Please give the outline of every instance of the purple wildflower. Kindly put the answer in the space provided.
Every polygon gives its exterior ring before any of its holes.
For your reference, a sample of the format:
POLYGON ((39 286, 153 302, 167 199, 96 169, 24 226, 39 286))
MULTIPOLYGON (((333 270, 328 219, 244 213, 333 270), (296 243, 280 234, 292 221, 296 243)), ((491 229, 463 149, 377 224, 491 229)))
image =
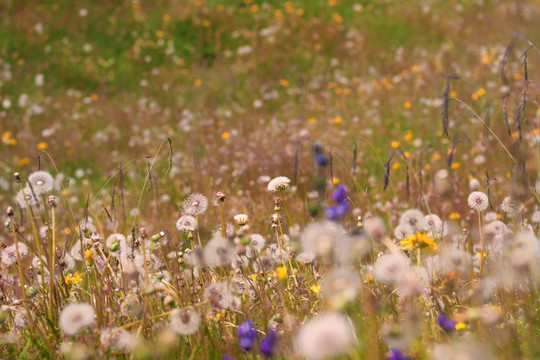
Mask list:
POLYGON ((449 332, 454 330, 455 328, 456 322, 451 319, 443 314, 439 314, 437 317, 437 322, 440 327, 444 330, 449 332))
POLYGON ((332 198, 335 202, 340 203, 344 202, 346 200, 347 196, 347 192, 345 186, 344 186, 341 184, 337 184, 336 188, 335 189, 332 194, 332 198))
POLYGON ((410 360, 410 357, 408 356, 400 350, 395 348, 392 348, 386 355, 387 360, 410 360))
POLYGON ((271 329, 269 329, 266 336, 260 341, 259 348, 260 353, 265 357, 269 357, 273 356, 274 348, 275 345, 277 340, 277 335, 275 331, 271 329))
POLYGON ((247 350, 251 349, 256 338, 256 331, 252 321, 248 319, 243 322, 238 326, 237 331, 237 335, 239 339, 239 345, 242 349, 247 350))

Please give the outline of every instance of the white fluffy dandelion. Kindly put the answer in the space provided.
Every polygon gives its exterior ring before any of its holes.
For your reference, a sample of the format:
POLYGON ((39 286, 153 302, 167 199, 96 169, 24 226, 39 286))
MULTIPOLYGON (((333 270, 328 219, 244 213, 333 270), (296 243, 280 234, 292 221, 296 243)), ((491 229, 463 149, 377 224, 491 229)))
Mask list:
POLYGON ((36 171, 29 175, 28 179, 28 183, 30 184, 36 195, 40 195, 48 192, 52 190, 54 185, 54 179, 52 175, 45 171, 36 171))
POLYGON ((184 215, 179 218, 176 222, 176 227, 178 231, 186 232, 193 231, 197 228, 197 221, 195 217, 190 215, 184 215))
POLYGON ((288 178, 283 176, 279 176, 270 180, 267 186, 268 190, 274 193, 288 188, 291 180, 288 178))
POLYGON ((424 219, 424 215, 421 210, 415 209, 410 209, 405 211, 404 211, 400 217, 399 221, 399 225, 408 226, 415 232, 421 229, 423 224, 424 219))
MULTIPOLYGON (((2 250, 1 256, 1 260, 5 265, 9 266, 16 263, 17 261, 17 252, 15 244, 11 244, 13 245, 8 246, 2 250)), ((23 243, 19 242, 18 245, 18 250, 19 256, 21 259, 25 257, 28 253, 28 247, 23 243)))
POLYGON ((194 193, 189 196, 183 203, 183 208, 186 213, 190 215, 199 215, 203 214, 206 210, 208 206, 208 199, 203 195, 199 193, 194 193))
POLYGON ((233 259, 235 255, 235 249, 231 242, 228 239, 220 237, 216 237, 209 242, 208 242, 204 249, 204 257, 206 261, 207 265, 216 266, 225 265, 229 265, 233 259))
POLYGON ((194 333, 198 328, 200 324, 201 319, 199 313, 192 307, 189 307, 181 309, 176 309, 172 310, 169 320, 169 327, 175 332, 181 335, 189 335, 194 333))
POLYGON ((374 278, 384 284, 394 284, 399 281, 400 277, 409 270, 410 266, 409 261, 404 256, 397 254, 391 253, 384 255, 378 259, 374 266, 373 270, 373 274, 374 278))
POLYGON ((94 322, 95 312, 94 308, 88 303, 70 303, 63 309, 60 315, 59 319, 59 323, 60 327, 66 334, 70 335, 74 335, 80 331, 86 328, 91 326, 94 322))
POLYGON ((339 355, 345 353, 355 340, 354 330, 346 316, 338 313, 326 313, 308 321, 302 325, 296 337, 296 342, 299 353, 305 358, 310 360, 323 359, 339 355))
POLYGON ((487 195, 484 193, 480 191, 473 191, 468 197, 468 205, 474 210, 479 211, 483 211, 487 209, 489 204, 489 200, 487 195))

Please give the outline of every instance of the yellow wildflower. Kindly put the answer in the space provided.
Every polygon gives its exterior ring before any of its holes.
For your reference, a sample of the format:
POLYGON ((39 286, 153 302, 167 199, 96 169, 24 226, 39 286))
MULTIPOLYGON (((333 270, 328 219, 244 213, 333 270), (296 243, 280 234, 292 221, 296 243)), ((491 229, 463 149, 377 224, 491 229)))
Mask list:
POLYGON ((403 250, 410 250, 423 249, 436 251, 437 247, 435 240, 427 235, 427 233, 423 232, 417 232, 416 234, 410 235, 405 239, 400 242, 403 250))
POLYGON ((280 266, 276 268, 276 272, 279 279, 282 280, 286 278, 287 276, 287 268, 284 266, 280 266))
POLYGON ((316 284, 312 286, 311 285, 310 289, 313 293, 318 294, 320 292, 321 286, 320 284, 316 284))
POLYGON ((82 280, 82 275, 78 272, 74 273, 76 274, 72 274, 70 273, 64 278, 67 285, 72 285, 80 283, 82 280))

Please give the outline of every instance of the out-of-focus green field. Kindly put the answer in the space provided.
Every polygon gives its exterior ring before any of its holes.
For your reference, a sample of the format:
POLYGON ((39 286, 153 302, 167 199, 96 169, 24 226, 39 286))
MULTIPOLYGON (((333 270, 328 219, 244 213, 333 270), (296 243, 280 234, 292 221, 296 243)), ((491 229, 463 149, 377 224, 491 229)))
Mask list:
MULTIPOLYGON (((540 37, 535 29, 540 10, 537 1, 438 1, 329 1, 227 1, 137 2, 115 1, 100 2, 6 1, 0 6, 0 82, 2 142, 2 177, 8 179, 13 171, 27 172, 36 169, 39 149, 46 150, 60 171, 73 178, 77 169, 83 170, 93 192, 123 163, 137 159, 127 170, 134 173, 127 180, 138 184, 146 171, 144 156, 153 156, 162 141, 168 137, 172 140, 175 170, 166 178, 160 169, 155 179, 184 195, 183 186, 230 190, 230 183, 246 185, 260 175, 292 174, 295 142, 304 137, 319 138, 327 145, 335 147, 336 176, 350 180, 353 142, 360 135, 370 141, 359 140, 358 183, 374 177, 378 185, 382 178, 381 161, 387 158, 392 141, 399 141, 402 150, 415 151, 412 141, 420 137, 423 146, 430 145, 430 155, 438 154, 443 165, 450 143, 441 137, 440 117, 442 92, 447 80, 441 74, 457 74, 462 80, 451 80, 450 90, 484 117, 489 108, 494 130, 505 136, 498 68, 506 47, 513 38, 516 43, 505 70, 512 91, 508 108, 513 111, 523 84, 522 52, 540 37)), ((470 122, 471 113, 452 107, 452 136, 461 139, 456 160, 472 150, 466 136, 483 128, 470 122)), ((166 145, 158 167, 168 167, 166 145)), ((537 75, 534 59, 528 66, 531 79, 537 75)), ((42 167, 52 169, 52 162, 42 156, 42 167)), ((299 155, 308 154, 309 143, 305 140, 299 155)), ((532 101, 527 111, 533 119, 536 108, 532 101)), ((309 165, 300 160, 299 174, 309 165)))

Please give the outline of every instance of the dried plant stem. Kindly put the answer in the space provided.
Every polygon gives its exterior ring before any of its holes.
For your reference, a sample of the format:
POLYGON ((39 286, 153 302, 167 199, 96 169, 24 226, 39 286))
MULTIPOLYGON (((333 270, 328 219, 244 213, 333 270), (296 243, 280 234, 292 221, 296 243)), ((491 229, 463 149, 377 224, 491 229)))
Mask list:
POLYGON ((226 235, 226 227, 224 219, 223 206, 223 202, 218 200, 219 207, 220 221, 220 236, 224 238, 226 235))
POLYGON ((295 226, 290 215, 288 208, 283 191, 284 190, 280 190, 281 200, 282 198, 283 205, 285 209, 290 226, 291 227, 295 226))
POLYGON ((23 304, 25 308, 30 325, 29 328, 32 335, 34 335, 35 324, 32 317, 29 307, 28 303, 29 303, 26 292, 25 286, 25 282, 19 252, 18 240, 14 223, 12 218, 11 220, 11 228, 15 246, 17 262, 17 269, 19 276, 22 296, 23 300, 23 304))
POLYGON ((49 270, 50 274, 49 287, 49 316, 52 322, 54 319, 54 308, 53 304, 55 289, 55 271, 56 249, 56 224, 55 207, 51 205, 51 227, 52 225, 51 234, 51 247, 49 263, 50 268, 49 270))
POLYGON ((477 211, 478 216, 479 234, 481 247, 480 252, 480 266, 479 271, 481 276, 483 272, 484 256, 484 243, 482 233, 482 228, 481 215, 480 211, 477 211))

